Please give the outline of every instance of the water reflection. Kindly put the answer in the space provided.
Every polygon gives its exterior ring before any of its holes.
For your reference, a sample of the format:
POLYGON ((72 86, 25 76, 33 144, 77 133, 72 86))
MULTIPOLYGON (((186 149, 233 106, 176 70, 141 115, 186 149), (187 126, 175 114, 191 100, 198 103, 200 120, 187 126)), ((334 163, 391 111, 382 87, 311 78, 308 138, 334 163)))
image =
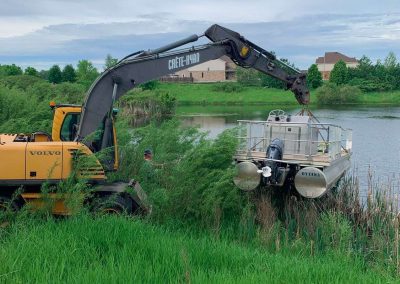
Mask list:
POLYGON ((202 131, 204 131, 208 132, 209 137, 215 138, 218 134, 222 133, 225 129, 234 127, 237 123, 230 122, 229 123, 225 117, 213 116, 194 116, 192 117, 188 116, 190 117, 185 117, 181 123, 185 126, 196 126, 200 127, 202 131))

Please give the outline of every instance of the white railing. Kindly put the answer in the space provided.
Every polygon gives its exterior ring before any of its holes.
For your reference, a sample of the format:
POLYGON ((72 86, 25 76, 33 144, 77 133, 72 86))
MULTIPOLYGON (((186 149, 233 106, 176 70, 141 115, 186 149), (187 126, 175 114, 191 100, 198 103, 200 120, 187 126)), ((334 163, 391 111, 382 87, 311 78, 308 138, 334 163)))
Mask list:
POLYGON ((238 134, 239 143, 238 152, 249 151, 266 152, 267 148, 271 143, 273 139, 278 138, 284 142, 284 155, 300 156, 303 158, 306 156, 311 157, 325 155, 332 159, 334 159, 341 155, 342 151, 350 152, 352 145, 352 131, 349 129, 345 129, 337 125, 321 123, 304 123, 288 122, 280 123, 261 121, 239 120, 239 136, 238 134))

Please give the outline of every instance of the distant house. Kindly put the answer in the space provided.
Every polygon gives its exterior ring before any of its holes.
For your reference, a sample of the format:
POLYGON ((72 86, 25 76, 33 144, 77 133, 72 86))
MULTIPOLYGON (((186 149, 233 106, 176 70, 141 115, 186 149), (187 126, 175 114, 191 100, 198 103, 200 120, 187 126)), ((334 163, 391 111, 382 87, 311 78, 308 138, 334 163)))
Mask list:
POLYGON ((208 61, 204 63, 179 71, 167 76, 160 79, 163 81, 188 82, 211 82, 236 81, 236 65, 230 58, 226 56, 222 56, 221 58, 213 60, 208 61))
POLYGON ((316 63, 319 71, 321 72, 324 81, 325 80, 329 80, 330 74, 333 68, 335 63, 336 63, 340 60, 343 60, 346 64, 347 67, 351 67, 354 68, 358 66, 358 62, 356 58, 352 57, 349 57, 341 53, 337 52, 326 52, 324 56, 323 57, 319 57, 316 59, 316 63))

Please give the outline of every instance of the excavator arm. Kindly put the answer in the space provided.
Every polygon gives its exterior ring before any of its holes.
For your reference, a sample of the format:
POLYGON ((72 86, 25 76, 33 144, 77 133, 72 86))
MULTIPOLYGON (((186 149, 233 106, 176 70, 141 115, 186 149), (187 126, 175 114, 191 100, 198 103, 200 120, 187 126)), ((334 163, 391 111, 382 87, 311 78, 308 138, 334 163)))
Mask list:
POLYGON ((239 66, 247 68, 253 68, 263 73, 273 77, 286 83, 286 87, 294 93, 297 100, 301 105, 308 105, 310 95, 306 83, 306 75, 281 61, 277 60, 276 56, 244 38, 238 33, 218 25, 212 25, 204 34, 213 42, 221 41, 225 39, 231 47, 228 56, 239 66), (285 69, 286 69, 290 69, 295 75, 290 75, 285 69), (287 68, 282 68, 282 66, 287 68))
POLYGON ((300 104, 305 105, 309 103, 309 92, 307 88, 305 75, 293 69, 296 75, 290 75, 281 67, 283 63, 277 60, 275 56, 247 40, 238 33, 217 25, 212 25, 204 34, 212 43, 186 49, 171 51, 173 49, 198 40, 199 36, 193 35, 187 38, 154 50, 137 52, 126 57, 113 67, 108 69, 98 77, 89 90, 83 107, 77 135, 75 140, 82 141, 97 129, 102 122, 104 123, 104 132, 101 150, 109 146, 111 137, 111 115, 114 102, 131 89, 140 84, 210 60, 217 59, 224 55, 230 57, 237 65, 247 68, 253 68, 278 79, 286 83, 288 89, 292 91, 300 104))

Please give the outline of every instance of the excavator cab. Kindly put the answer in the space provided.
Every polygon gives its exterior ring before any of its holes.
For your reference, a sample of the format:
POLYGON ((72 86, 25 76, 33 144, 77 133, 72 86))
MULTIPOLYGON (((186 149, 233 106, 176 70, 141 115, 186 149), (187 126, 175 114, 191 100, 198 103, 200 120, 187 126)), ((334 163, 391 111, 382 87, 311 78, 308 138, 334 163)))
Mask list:
MULTIPOLYGON (((54 112, 53 120, 52 133, 51 137, 53 141, 71 142, 75 140, 81 115, 82 107, 78 105, 57 105, 53 103, 49 103, 54 112)), ((117 111, 113 111, 112 120, 112 125, 108 147, 103 151, 105 152, 103 164, 104 168, 109 171, 118 170, 118 162, 117 139, 115 125, 115 120, 117 111)), ((92 135, 86 139, 85 143, 92 152, 96 153, 102 150, 101 146, 104 134, 105 122, 103 121, 92 135)))
POLYGON ((81 113, 81 106, 73 105, 55 105, 51 106, 54 112, 52 130, 52 141, 74 141, 77 125, 78 125, 81 113))

